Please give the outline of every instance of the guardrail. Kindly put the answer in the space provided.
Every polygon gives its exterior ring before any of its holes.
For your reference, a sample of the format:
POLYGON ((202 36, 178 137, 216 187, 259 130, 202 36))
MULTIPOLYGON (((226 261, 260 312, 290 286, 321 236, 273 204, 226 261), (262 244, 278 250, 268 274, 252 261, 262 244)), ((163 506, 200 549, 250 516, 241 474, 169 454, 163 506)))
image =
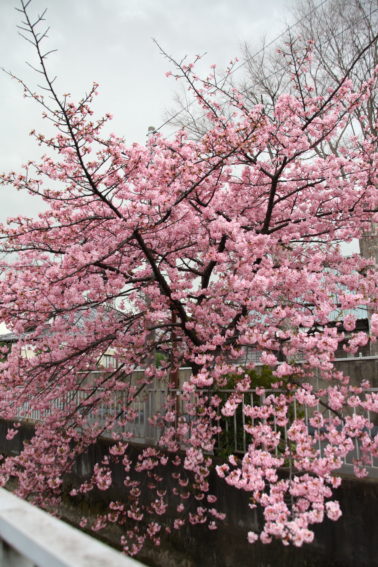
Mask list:
MULTIPOLYGON (((232 417, 222 417, 221 422, 222 431, 218 436, 218 450, 221 450, 223 446, 229 447, 230 451, 236 454, 244 454, 247 450, 249 441, 244 427, 246 423, 246 420, 243 409, 245 404, 250 406, 257 405, 261 406, 264 402, 265 398, 271 394, 279 394, 280 390, 272 390, 266 389, 261 393, 257 393, 256 390, 251 390, 237 394, 242 397, 242 402, 232 417)), ((310 432, 315 432, 310 423, 311 418, 315 412, 322 415, 325 420, 334 416, 332 410, 326 408, 319 402, 314 406, 310 408, 301 404, 295 399, 291 402, 290 407, 292 414, 292 419, 301 418, 310 432)), ((378 434, 378 414, 361 408, 350 407, 344 409, 343 416, 360 414, 367 418, 372 425, 369 435, 373 436, 378 434)), ((352 472, 353 468, 353 462, 355 459, 359 460, 361 451, 359 441, 355 438, 354 445, 354 450, 349 453, 343 460, 343 468, 344 472, 352 472)), ((291 423, 285 426, 277 424, 275 416, 272 416, 273 423, 272 424, 274 430, 281 430, 284 438, 287 439, 287 430, 291 423)), ((367 468, 378 470, 378 458, 371 457, 367 468)), ((316 447, 322 456, 326 443, 318 438, 316 447)), ((363 391, 366 393, 378 393, 378 388, 370 388, 363 391)), ((234 390, 224 390, 225 394, 231 395, 234 390)), ((252 418, 251 422, 253 426, 258 421, 252 418)), ((277 448, 275 453, 278 454, 277 448)))
POLYGON ((126 556, 54 517, 3 489, 0 489, 0 567, 144 567, 143 564, 126 556))
MULTIPOLYGON (((122 399, 115 400, 114 403, 100 404, 96 408, 96 412, 87 416, 87 422, 104 426, 104 437, 111 436, 113 432, 127 432, 132 442, 153 445, 158 444, 164 427, 164 415, 167 410, 166 405, 168 394, 172 404, 172 399, 176 400, 172 405, 177 408, 181 420, 187 421, 189 428, 193 418, 186 414, 185 406, 182 402, 182 392, 178 390, 150 389, 143 391, 143 395, 136 398, 129 406, 134 415, 133 419, 121 425, 116 423, 110 428, 106 429, 106 423, 116 417, 122 404, 122 399), (151 418, 161 417, 151 424, 151 418)), ((253 389, 239 394, 243 398, 233 417, 221 416, 219 423, 221 429, 215 447, 215 453, 224 452, 225 447, 230 453, 243 454, 248 450, 249 438, 245 428, 246 423, 243 409, 245 405, 262 405, 267 395, 281 393, 277 390, 271 390, 265 389, 262 393, 253 389)), ((319 402, 315 407, 309 408, 300 404, 294 399, 291 403, 291 411, 294 420, 297 416, 302 418, 311 432, 310 418, 315 411, 322 414, 325 419, 332 416, 331 410, 324 408, 319 402)), ((80 390, 71 394, 69 400, 55 400, 53 409, 63 409, 66 403, 78 406, 83 402, 90 391, 80 390)), ((358 413, 366 417, 373 424, 371 435, 378 434, 378 415, 373 416, 370 412, 361 408, 348 408, 344 410, 345 416, 358 413)), ((43 421, 44 417, 39 410, 35 410, 27 402, 17 416, 20 419, 29 419, 35 421, 43 421)), ((359 443, 356 439, 355 447, 344 460, 344 467, 352 467, 353 461, 360 458, 360 448, 359 443)), ((207 392, 208 395, 216 394, 228 397, 234 391, 225 389, 217 392, 207 392)), ((372 457, 369 467, 378 470, 378 459, 372 457)), ((322 455, 325 443, 319 440, 317 447, 322 455)), ((366 393, 378 392, 378 388, 365 389, 366 393)), ((272 423, 273 427, 283 429, 278 424, 272 423)), ((287 436, 287 426, 283 430, 283 435, 287 436)))

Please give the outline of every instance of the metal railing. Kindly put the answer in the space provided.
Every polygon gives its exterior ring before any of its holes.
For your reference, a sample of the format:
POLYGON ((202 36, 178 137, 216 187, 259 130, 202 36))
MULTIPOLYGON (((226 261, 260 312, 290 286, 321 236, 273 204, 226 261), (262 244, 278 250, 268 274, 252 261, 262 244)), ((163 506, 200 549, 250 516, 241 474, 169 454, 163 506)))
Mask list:
MULTIPOLYGON (((86 418, 87 424, 103 428, 102 437, 111 437, 113 432, 126 433, 131 442, 157 446, 166 426, 164 416, 167 410, 167 399, 174 406, 181 421, 187 423, 190 429, 194 419, 186 410, 188 399, 183 402, 183 394, 180 390, 148 389, 128 404, 128 409, 132 414, 132 419, 118 423, 116 418, 125 402, 119 395, 112 403, 99 403, 95 411, 89 412, 86 418)), ((237 394, 241 400, 233 416, 227 417, 219 414, 218 425, 220 429, 214 448, 214 454, 245 454, 251 439, 245 430, 246 420, 244 409, 245 405, 254 406, 262 406, 269 395, 278 395, 282 392, 275 389, 269 390, 253 389, 237 394)), ((291 420, 283 427, 277 423, 274 414, 270 419, 270 424, 275 431, 279 430, 283 439, 287 439, 287 431, 292 421, 299 416, 315 437, 315 431, 309 421, 316 411, 326 420, 335 415, 320 402, 315 406, 310 408, 293 399, 290 405, 291 420)), ((16 416, 22 420, 42 421, 51 411, 63 409, 67 405, 79 407, 85 400, 89 390, 80 390, 67 395, 67 399, 56 399, 51 409, 43 414, 38 410, 33 409, 31 404, 25 403, 16 416)), ((378 415, 362 408, 350 407, 344 409, 344 416, 362 414, 372 425, 370 432, 371 436, 378 434, 378 415)), ((360 459, 360 442, 355 438, 354 449, 343 460, 344 471, 353 466, 353 461, 360 459)), ((215 392, 206 391, 206 396, 219 395, 225 399, 235 392, 229 388, 215 392)), ((319 449, 319 455, 323 454, 326 443, 319 438, 313 448, 319 449)), ((371 457, 368 467, 378 470, 378 459, 371 457)), ((369 388, 364 393, 378 393, 378 388, 369 388)), ((254 425, 260 420, 249 419, 248 424, 254 425)), ((184 448, 186 439, 181 439, 184 448)))
MULTIPOLYGON (((247 451, 250 438, 246 432, 245 427, 247 421, 244 412, 244 406, 263 405, 266 398, 271 394, 276 395, 281 391, 265 389, 263 393, 257 393, 255 389, 237 394, 242 397, 242 401, 232 417, 222 417, 220 423, 221 427, 216 448, 220 451, 225 448, 231 453, 238 454, 243 454, 247 451)), ((277 423, 277 419, 273 414, 270 419, 270 424, 274 431, 280 431, 283 439, 287 440, 288 429, 294 419, 302 418, 310 434, 315 438, 316 429, 310 423, 311 418, 316 414, 321 414, 325 421, 334 417, 335 413, 319 401, 311 408, 301 404, 294 398, 290 404, 291 419, 287 425, 283 426, 277 423)), ((370 422, 371 428, 368 432, 371 437, 378 435, 378 413, 370 411, 360 407, 349 407, 344 409, 342 416, 362 415, 370 422)), ((360 443, 356 437, 354 441, 354 449, 343 460, 343 471, 352 471, 354 461, 360 459, 361 455, 360 443)), ((324 454, 326 443, 319 435, 314 446, 319 452, 320 457, 324 454)), ((366 467, 378 470, 378 458, 370 455, 370 460, 366 467)), ((370 388, 363 391, 367 394, 378 393, 378 388, 370 388)), ((253 426, 259 422, 266 422, 266 420, 252 419, 248 422, 253 426)), ((226 394, 231 395, 234 390, 222 390, 226 394)), ((278 447, 275 454, 278 455, 278 447)))

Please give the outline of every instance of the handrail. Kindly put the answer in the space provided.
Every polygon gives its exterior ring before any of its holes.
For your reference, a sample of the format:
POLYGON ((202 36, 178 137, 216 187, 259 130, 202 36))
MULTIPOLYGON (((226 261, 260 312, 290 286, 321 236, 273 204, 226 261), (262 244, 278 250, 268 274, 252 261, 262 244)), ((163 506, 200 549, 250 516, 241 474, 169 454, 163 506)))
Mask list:
POLYGON ((2 555, 0 550, 1 567, 14 567, 18 565, 24 567, 144 567, 142 563, 128 557, 62 521, 56 518, 5 490, 0 488, 0 539, 8 545, 3 545, 2 555))

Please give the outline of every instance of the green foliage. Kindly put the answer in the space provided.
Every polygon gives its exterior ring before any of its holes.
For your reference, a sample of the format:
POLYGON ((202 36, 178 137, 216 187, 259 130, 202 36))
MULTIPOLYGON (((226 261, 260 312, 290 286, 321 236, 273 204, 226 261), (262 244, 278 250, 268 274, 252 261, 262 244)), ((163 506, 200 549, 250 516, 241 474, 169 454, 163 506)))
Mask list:
MULTIPOLYGON (((244 375, 248 375, 251 380, 251 388, 262 387, 269 389, 271 388, 273 384, 282 379, 278 379, 277 377, 273 375, 273 371, 271 367, 264 365, 256 369, 247 369, 244 371, 244 375)), ((241 378, 240 374, 235 373, 231 373, 226 375, 227 383, 224 389, 235 389, 237 384, 241 378)))
MULTIPOLYGON (((216 455, 224 459, 231 455, 239 452, 243 452, 243 448, 248 442, 250 435, 244 430, 244 424, 248 422, 243 413, 243 402, 237 408, 233 416, 222 416, 219 424, 222 430, 218 437, 216 449, 216 455)), ((244 375, 248 375, 251 380, 251 391, 258 387, 268 390, 272 389, 273 384, 282 383, 282 389, 294 378, 290 376, 283 379, 275 376, 271 367, 264 365, 255 369, 245 370, 244 375)), ((241 379, 241 375, 236 373, 231 373, 226 376, 226 382, 225 386, 217 391, 217 394, 222 400, 221 408, 231 394, 230 390, 236 390, 236 386, 241 379)), ((244 393, 244 403, 256 405, 261 405, 261 396, 244 393)), ((291 422, 294 418, 294 408, 289 406, 288 417, 291 422)), ((304 411, 299 409, 297 405, 297 417, 303 417, 304 411)), ((277 430, 282 430, 283 435, 283 428, 277 427, 277 430)))
POLYGON ((3 341, 0 341, 0 362, 4 362, 6 361, 11 349, 11 345, 7 342, 3 341), (5 352, 5 347, 7 350, 7 352, 5 352), (4 353, 3 351, 4 349, 4 353))
MULTIPOLYGON (((248 435, 244 429, 244 425, 243 404, 240 404, 237 408, 234 416, 228 417, 223 415, 219 424, 222 430, 218 437, 216 449, 216 455, 224 459, 230 455, 240 451, 248 440, 248 435)), ((271 368, 265 365, 256 369, 246 369, 243 375, 248 375, 251 380, 251 389, 258 387, 271 388, 273 383, 277 381, 271 368)), ((226 377, 226 383, 224 387, 217 391, 217 394, 222 400, 221 408, 227 400, 230 394, 229 390, 235 390, 237 385, 241 378, 241 375, 236 373, 229 373, 226 377)), ((253 396, 253 404, 260 404, 260 398, 257 396, 253 396)), ((245 402, 250 403, 249 395, 245 402)))
POLYGON ((154 359, 155 357, 155 364, 156 368, 160 368, 163 362, 164 362, 168 359, 167 355, 161 352, 155 352, 154 359))

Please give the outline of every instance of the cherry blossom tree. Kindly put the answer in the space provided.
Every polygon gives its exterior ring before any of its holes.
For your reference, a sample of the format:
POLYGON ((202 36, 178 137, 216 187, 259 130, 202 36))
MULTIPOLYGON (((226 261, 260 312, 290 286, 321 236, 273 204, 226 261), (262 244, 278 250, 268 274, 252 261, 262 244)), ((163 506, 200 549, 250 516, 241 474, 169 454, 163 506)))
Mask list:
POLYGON ((372 316, 371 335, 357 330, 353 308, 363 305, 373 312, 378 298, 375 263, 357 255, 342 257, 339 243, 359 237, 377 216, 377 138, 363 119, 364 143, 351 134, 337 154, 317 152, 322 144, 338 138, 350 116, 375 89, 375 70, 356 92, 349 77, 363 50, 334 87, 320 96, 311 80, 312 46, 280 55, 291 71, 292 90, 278 97, 273 111, 266 113, 264 105, 247 103, 243 92, 218 81, 212 69, 204 79, 196 75, 195 63, 172 63, 172 75, 184 81, 212 126, 195 142, 181 129, 171 140, 154 133, 145 145, 131 144, 109 131, 110 114, 96 120, 92 110, 97 84, 78 102, 58 93, 47 69, 42 16, 31 19, 30 2, 20 1, 24 32, 36 51, 45 89, 37 92, 21 81, 26 96, 34 99, 55 129, 54 136, 32 133, 45 151, 39 162, 28 162, 22 171, 2 174, 1 184, 42 197, 47 209, 36 218, 16 217, 1 225, 1 319, 19 338, 12 348, 3 347, 0 380, 0 416, 9 422, 8 439, 12 438, 33 409, 40 417, 32 438, 17 456, 4 457, 1 463, 1 484, 12 480, 18 493, 44 507, 57 507, 79 458, 104 434, 111 435, 108 454, 95 465, 89 477, 71 486, 72 499, 97 489, 109 494, 109 508, 88 525, 97 530, 112 522, 124 527, 122 542, 126 553, 137 554, 147 537, 158 545, 162 534, 180 528, 186 521, 215 529, 223 518, 208 478, 213 467, 228 484, 246 492, 251 506, 262 508, 264 520, 260 533, 249 531, 247 540, 300 545, 313 539, 312 525, 342 514, 331 492, 342 482, 337 471, 358 442, 361 451, 354 470, 359 477, 378 448, 366 410, 378 411, 378 396, 368 391, 369 383, 354 384, 334 366, 335 351, 343 343, 345 351, 355 353, 377 335, 377 315, 372 316), (149 421, 159 436, 157 444, 131 453, 130 426, 136 418, 136 402, 148 388, 165 388, 165 404, 149 421), (223 421, 241 411, 247 443, 246 454, 230 454, 220 463, 216 445, 223 421), (256 349, 272 375, 268 389, 262 387, 252 364, 238 363, 245 348, 256 349), (104 353, 112 351, 119 365, 109 372, 93 372, 104 353), (115 465, 124 471, 124 490, 115 498, 112 488, 115 465), (191 378, 179 385, 176 372, 183 365, 192 367, 191 378), (245 393, 257 387, 258 403, 245 403, 245 393), (143 367, 138 379, 132 372, 143 367), (232 374, 233 391, 227 393, 232 374))
MULTIPOLYGON (((370 75, 373 68, 377 66, 378 60, 375 37, 378 21, 378 11, 375 0, 328 0, 324 2, 316 2, 312 0, 297 0, 290 10, 294 23, 276 38, 267 44, 263 40, 253 47, 246 42, 242 51, 241 60, 231 71, 226 80, 236 82, 244 95, 246 104, 263 104, 266 112, 273 112, 277 99, 283 94, 296 93, 298 86, 292 79, 292 72, 298 49, 303 49, 306 43, 312 42, 311 56, 313 61, 308 71, 312 77, 313 94, 323 96, 331 89, 335 89, 341 78, 347 74, 352 79, 355 89, 361 88, 370 75), (292 64, 288 66, 281 54, 281 50, 293 59, 292 64), (242 77, 233 73, 241 67, 245 71, 242 77)), ((202 135, 207 129, 209 125, 206 114, 198 112, 187 92, 183 89, 182 93, 176 95, 176 105, 167 117, 167 121, 178 127, 184 127, 195 138, 202 135)), ((367 127, 360 125, 360 116, 363 123, 369 122, 369 131, 373 132, 376 127, 374 110, 377 105, 375 89, 349 115, 349 119, 345 127, 354 130, 355 135, 362 136, 367 127)), ((324 142, 317 147, 317 152, 337 154, 339 145, 343 146, 343 129, 338 136, 324 142)))

